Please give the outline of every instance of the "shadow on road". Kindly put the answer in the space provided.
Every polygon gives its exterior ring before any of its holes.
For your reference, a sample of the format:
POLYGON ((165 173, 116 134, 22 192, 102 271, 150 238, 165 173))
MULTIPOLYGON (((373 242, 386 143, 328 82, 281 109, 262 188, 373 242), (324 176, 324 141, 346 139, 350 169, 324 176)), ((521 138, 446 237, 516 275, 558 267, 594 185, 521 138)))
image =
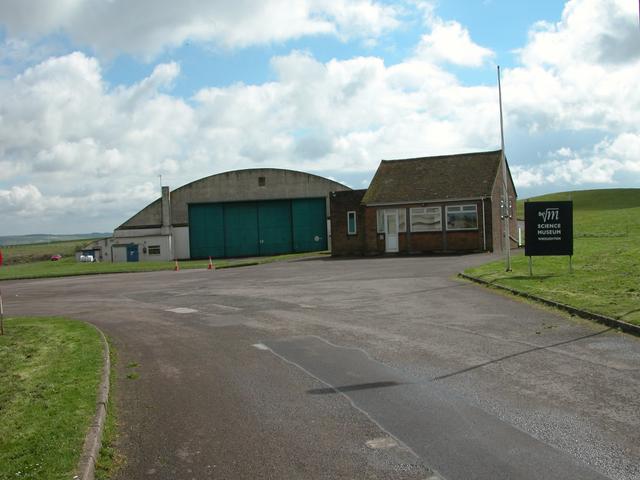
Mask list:
POLYGON ((334 394, 340 392, 346 392, 380 388, 391 387, 396 386, 404 384, 403 383, 392 381, 383 381, 379 382, 375 382, 351 385, 345 386, 331 387, 315 389, 308 390, 307 393, 315 395, 334 394))
POLYGON ((530 353, 576 342, 588 338, 595 337, 610 331, 614 329, 610 327, 598 332, 582 336, 568 340, 544 346, 535 347, 519 352, 508 355, 492 360, 485 362, 450 373, 433 378, 432 381, 436 381, 445 379, 464 373, 489 365, 530 353))

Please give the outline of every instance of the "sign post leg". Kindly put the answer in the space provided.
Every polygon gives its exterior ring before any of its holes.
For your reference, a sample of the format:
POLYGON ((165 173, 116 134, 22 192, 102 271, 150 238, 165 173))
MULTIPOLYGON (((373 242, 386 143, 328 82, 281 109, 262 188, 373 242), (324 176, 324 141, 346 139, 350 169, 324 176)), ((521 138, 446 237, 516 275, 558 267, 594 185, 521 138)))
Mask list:
POLYGON ((531 278, 532 274, 532 256, 527 257, 529 258, 529 263, 528 261, 529 267, 529 275, 531 278))
POLYGON ((3 316, 4 316, 3 312, 2 295, 0 291, 0 335, 4 335, 3 316))
POLYGON ((569 272, 570 274, 573 273, 572 264, 572 257, 570 254, 569 259, 569 272))

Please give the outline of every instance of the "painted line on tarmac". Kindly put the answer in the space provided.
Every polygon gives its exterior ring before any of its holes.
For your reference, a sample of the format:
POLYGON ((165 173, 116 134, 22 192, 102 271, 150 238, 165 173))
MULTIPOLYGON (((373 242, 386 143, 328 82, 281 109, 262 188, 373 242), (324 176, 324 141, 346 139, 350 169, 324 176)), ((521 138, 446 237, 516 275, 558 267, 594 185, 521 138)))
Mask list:
POLYGON ((179 314, 185 314, 194 313, 198 312, 198 310, 190 308, 182 307, 178 307, 176 308, 172 308, 164 310, 166 311, 179 314))
POLYGON ((221 309, 223 310, 238 311, 242 310, 242 308, 231 306, 213 303, 210 303, 209 306, 221 309))

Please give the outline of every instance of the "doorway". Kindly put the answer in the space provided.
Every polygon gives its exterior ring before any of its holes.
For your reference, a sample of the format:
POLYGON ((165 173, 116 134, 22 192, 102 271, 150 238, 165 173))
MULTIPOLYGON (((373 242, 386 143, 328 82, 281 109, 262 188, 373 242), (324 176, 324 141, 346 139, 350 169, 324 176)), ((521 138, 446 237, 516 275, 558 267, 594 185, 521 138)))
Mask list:
POLYGON ((385 252, 399 252, 398 243, 398 214, 397 210, 385 210, 384 215, 385 237, 385 252))

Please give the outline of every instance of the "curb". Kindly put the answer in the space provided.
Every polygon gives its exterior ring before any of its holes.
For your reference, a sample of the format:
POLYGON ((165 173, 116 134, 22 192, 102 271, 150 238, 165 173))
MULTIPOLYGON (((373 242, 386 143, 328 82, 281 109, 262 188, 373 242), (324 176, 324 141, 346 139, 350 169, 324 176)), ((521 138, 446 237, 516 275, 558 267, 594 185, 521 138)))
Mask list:
POLYGON ((576 308, 562 303, 547 299, 518 290, 483 280, 460 272, 458 276, 464 279, 480 284, 509 292, 514 295, 529 299, 567 312, 582 318, 592 320, 610 327, 615 328, 627 333, 640 336, 640 326, 631 324, 617 319, 576 308))
POLYGON ((101 439, 106 416, 106 410, 109 392, 110 366, 110 356, 109 345, 103 332, 96 325, 90 324, 99 332, 103 345, 103 365, 100 385, 99 385, 96 403, 96 412, 88 432, 86 436, 77 470, 77 475, 74 476, 74 480, 93 480, 95 472, 95 464, 97 460, 101 445, 101 439))

